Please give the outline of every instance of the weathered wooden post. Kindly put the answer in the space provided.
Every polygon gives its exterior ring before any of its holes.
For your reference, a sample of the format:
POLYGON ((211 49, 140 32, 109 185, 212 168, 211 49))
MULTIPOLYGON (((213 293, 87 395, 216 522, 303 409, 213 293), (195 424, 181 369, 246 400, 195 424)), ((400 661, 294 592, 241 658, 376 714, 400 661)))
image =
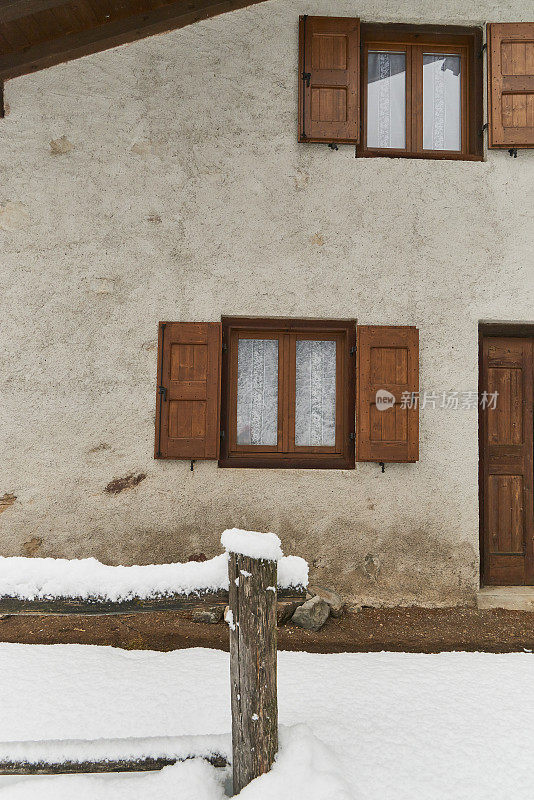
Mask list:
POLYGON ((233 530, 223 533, 222 542, 229 554, 229 612, 227 621, 230 629, 230 661, 233 765, 233 790, 235 794, 254 779, 270 769, 278 749, 277 664, 277 559, 281 557, 280 540, 274 535, 233 530))

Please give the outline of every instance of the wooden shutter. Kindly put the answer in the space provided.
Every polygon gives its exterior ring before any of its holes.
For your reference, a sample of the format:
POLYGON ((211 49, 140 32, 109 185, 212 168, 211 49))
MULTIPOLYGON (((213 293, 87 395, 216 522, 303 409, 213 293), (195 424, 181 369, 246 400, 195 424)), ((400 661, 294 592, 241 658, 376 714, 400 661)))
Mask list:
POLYGON ((155 455, 159 458, 192 459, 217 459, 219 454, 220 426, 220 384, 222 345, 222 323, 196 323, 166 322, 159 325, 158 370, 158 386, 156 410, 156 440, 155 455))
POLYGON ((493 148, 534 148, 534 22, 527 23, 498 23, 488 25, 488 97, 489 119, 489 146, 493 148))
POLYGON ((360 91, 359 84, 360 62, 360 19, 344 17, 320 17, 304 16, 300 18, 299 37, 299 142, 328 142, 357 143, 359 139, 359 103, 360 91))
POLYGON ((404 393, 419 393, 418 328, 406 326, 358 326, 357 347, 358 372, 357 377, 357 461, 397 462, 413 462, 418 460, 419 423, 417 394, 411 408, 402 402, 404 393), (390 393, 395 399, 394 405, 383 410, 377 407, 376 397, 379 390, 390 393))

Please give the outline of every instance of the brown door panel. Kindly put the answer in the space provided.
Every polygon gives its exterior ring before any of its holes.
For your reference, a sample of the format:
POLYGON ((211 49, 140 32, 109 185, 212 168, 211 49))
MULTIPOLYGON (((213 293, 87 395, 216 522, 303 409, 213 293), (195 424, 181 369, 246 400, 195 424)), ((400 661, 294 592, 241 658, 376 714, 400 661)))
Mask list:
POLYGON ((483 582, 487 584, 534 585, 533 450, 533 339, 529 337, 485 337, 482 342, 481 391, 498 394, 495 406, 491 403, 481 411, 481 480, 483 510, 482 517, 482 548, 483 582))

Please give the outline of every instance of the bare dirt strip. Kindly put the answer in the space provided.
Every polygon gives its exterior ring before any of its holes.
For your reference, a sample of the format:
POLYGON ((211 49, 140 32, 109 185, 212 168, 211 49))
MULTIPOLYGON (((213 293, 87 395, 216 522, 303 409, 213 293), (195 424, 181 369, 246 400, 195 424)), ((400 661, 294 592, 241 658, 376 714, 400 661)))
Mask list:
MULTIPOLYGON (((330 619, 319 632, 308 632, 287 624, 278 630, 278 647, 282 650, 303 650, 313 652, 340 652, 395 651, 432 653, 453 650, 499 652, 534 650, 534 613, 502 610, 480 610, 465 608, 425 609, 412 607, 388 609, 365 608, 358 612, 345 614, 341 619, 330 619)), ((128 649, 147 649, 164 651, 192 647, 206 647, 228 650, 228 631, 225 623, 209 624, 195 622, 183 611, 100 616, 62 615, 13 615, 0 618, 0 641, 37 644, 73 643, 107 645, 128 649)))

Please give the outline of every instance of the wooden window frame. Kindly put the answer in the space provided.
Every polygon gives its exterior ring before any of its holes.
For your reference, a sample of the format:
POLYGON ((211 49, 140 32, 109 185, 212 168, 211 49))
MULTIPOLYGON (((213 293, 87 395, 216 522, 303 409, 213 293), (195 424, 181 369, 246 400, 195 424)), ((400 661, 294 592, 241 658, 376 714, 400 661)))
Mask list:
POLYGON ((356 320, 317 320, 278 318, 249 318, 223 317, 222 407, 221 420, 221 449, 219 467, 355 469, 355 364, 356 320), (239 338, 277 338, 279 342, 279 361, 278 442, 272 446, 237 445, 236 438, 237 392, 237 343, 239 338), (336 447, 296 446, 294 442, 295 408, 295 343, 299 339, 333 339, 337 341, 336 358, 336 447))
POLYGON ((436 26, 389 24, 361 24, 361 124, 360 143, 356 147, 356 156, 361 157, 383 157, 483 161, 483 87, 482 30, 478 28, 451 26, 436 26), (423 122, 422 83, 422 53, 429 48, 433 51, 461 55, 462 93, 462 145, 460 151, 422 150, 423 122), (368 51, 375 49, 389 50, 406 50, 406 149, 367 148, 367 97, 368 51))

